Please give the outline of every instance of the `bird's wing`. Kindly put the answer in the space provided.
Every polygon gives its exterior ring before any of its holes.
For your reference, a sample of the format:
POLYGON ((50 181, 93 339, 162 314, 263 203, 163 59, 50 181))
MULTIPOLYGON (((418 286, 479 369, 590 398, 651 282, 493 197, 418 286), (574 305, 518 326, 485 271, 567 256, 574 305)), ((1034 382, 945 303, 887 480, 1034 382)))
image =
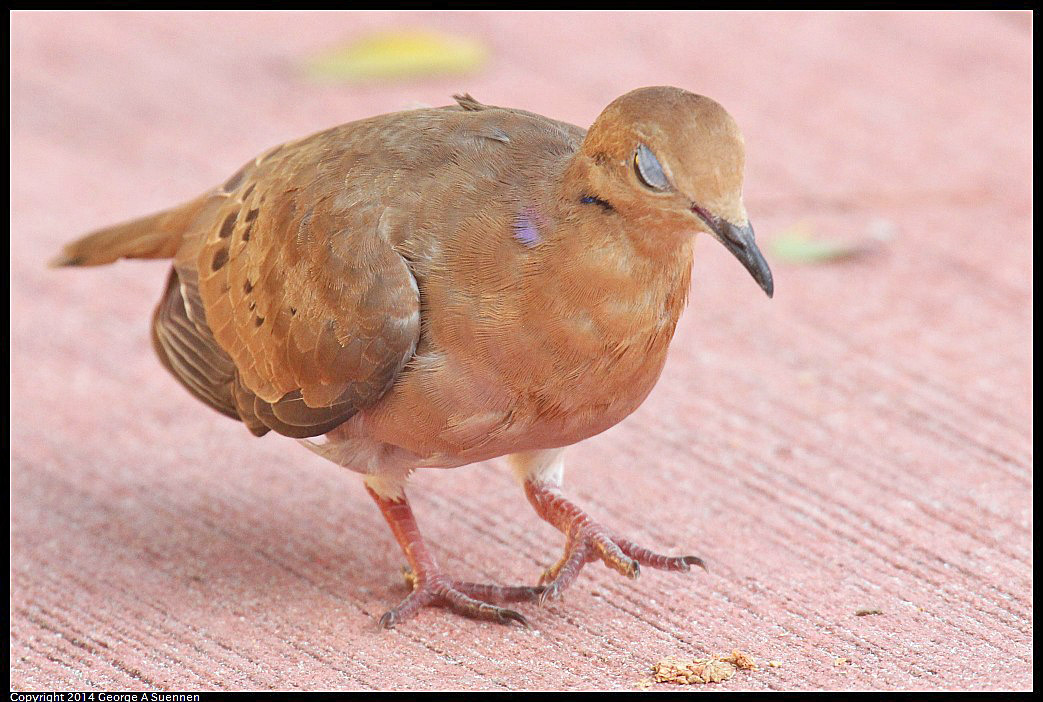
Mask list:
MULTIPOLYGON (((286 145, 253 161, 216 192, 204 220, 192 225, 198 235, 186 239, 174 262, 180 285, 174 289, 189 319, 200 332, 186 340, 198 356, 227 357, 234 366, 233 375, 195 372, 195 366, 173 371, 192 389, 184 376, 188 372, 196 384, 228 383, 228 389, 211 392, 220 402, 211 402, 197 386, 195 394, 225 412, 230 397, 240 417, 254 430, 257 424, 297 438, 323 434, 382 397, 415 350, 420 331, 419 292, 406 261, 391 247, 379 200, 351 202, 343 180, 343 152, 338 154, 320 139, 286 145), (339 166, 323 160, 323 156, 339 160, 339 166)), ((176 310, 172 315, 157 311, 156 323, 168 330, 178 323, 185 339, 183 315, 176 310)))
POLYGON ((481 210, 489 187, 505 178, 524 178, 507 148, 560 155, 576 148, 584 133, 579 128, 520 111, 491 107, 464 98, 455 106, 397 113, 351 123, 275 148, 239 169, 224 185, 185 209, 186 234, 174 260, 179 283, 168 288, 169 312, 157 311, 155 336, 167 341, 167 364, 196 395, 227 414, 230 406, 256 434, 270 429, 299 439, 324 433, 384 396, 415 351, 421 328, 418 280, 422 280, 433 253, 452 239, 462 213, 481 210), (223 356, 235 367, 231 374, 213 372, 223 356))

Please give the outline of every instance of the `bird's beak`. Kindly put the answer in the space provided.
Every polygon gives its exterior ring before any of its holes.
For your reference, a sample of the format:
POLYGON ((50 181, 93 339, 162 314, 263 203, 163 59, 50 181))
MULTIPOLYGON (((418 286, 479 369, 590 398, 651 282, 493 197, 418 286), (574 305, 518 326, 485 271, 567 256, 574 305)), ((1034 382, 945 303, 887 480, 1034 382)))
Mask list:
POLYGON ((714 235, 744 266, 769 297, 773 297, 773 279, 771 271, 766 261, 756 245, 752 226, 747 222, 740 226, 733 224, 722 218, 710 216, 704 219, 714 235))

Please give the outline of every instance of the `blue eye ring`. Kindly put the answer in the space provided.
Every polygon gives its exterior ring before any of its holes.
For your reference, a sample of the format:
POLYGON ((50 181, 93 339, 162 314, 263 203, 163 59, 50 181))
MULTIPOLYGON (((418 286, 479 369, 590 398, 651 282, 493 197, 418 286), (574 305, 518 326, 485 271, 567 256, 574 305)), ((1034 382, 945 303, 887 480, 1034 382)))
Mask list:
POLYGON ((635 151, 634 162, 634 169, 640 181, 646 186, 657 191, 670 190, 670 184, 659 161, 649 148, 640 143, 635 151))

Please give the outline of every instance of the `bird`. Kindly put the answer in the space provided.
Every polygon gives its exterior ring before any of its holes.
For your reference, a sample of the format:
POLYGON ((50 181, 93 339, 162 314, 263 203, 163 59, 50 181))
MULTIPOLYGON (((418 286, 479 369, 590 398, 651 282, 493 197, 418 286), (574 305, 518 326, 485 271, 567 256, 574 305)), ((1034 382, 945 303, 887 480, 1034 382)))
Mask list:
POLYGON ((179 206, 91 233, 66 245, 51 266, 96 266, 122 259, 171 259, 166 286, 152 317, 150 341, 163 366, 196 398, 261 437, 270 431, 298 440, 310 450, 359 474, 403 551, 409 594, 380 618, 379 625, 391 629, 431 605, 479 620, 531 626, 512 605, 558 599, 586 564, 597 561, 632 579, 645 567, 674 572, 706 565, 696 556, 665 556, 619 536, 568 498, 563 488, 565 449, 619 423, 644 401, 661 374, 676 325, 688 299, 696 234, 709 234, 734 255, 768 296, 773 296, 773 275, 757 244, 742 198, 745 146, 737 123, 717 101, 676 87, 654 86, 635 89, 612 101, 587 129, 527 111, 484 104, 464 93, 448 106, 400 111, 347 123, 270 149, 245 164, 224 183, 179 206), (421 468, 453 468, 504 456, 537 514, 565 536, 563 555, 532 585, 497 585, 459 581, 448 576, 423 538, 406 494, 409 476, 421 468))

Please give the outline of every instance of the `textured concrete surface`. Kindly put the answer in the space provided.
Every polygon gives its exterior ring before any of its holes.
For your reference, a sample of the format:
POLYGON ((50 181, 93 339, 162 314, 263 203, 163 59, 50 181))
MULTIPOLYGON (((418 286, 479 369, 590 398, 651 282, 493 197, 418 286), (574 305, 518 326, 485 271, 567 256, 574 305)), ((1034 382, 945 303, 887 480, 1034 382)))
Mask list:
MULTIPOLYGON (((1029 689, 1032 675, 1031 14, 29 14, 12 17, 12 317, 11 670, 14 689, 633 689, 659 658, 745 650, 761 664, 718 689, 1029 689), (824 238, 893 233, 881 254, 841 264, 801 266, 774 261, 777 296, 770 302, 718 244, 699 241, 692 295, 661 382, 642 408, 622 424, 572 450, 566 488, 596 516, 646 545, 705 557, 711 573, 646 573, 636 582, 590 565, 562 602, 526 608, 536 632, 473 622, 430 609, 392 633, 375 630, 375 618, 404 595, 398 548, 357 478, 277 435, 254 440, 242 427, 200 406, 162 370, 149 345, 147 321, 167 275, 162 262, 131 262, 94 270, 47 270, 43 264, 67 240, 88 229, 184 200, 221 180, 265 147, 344 121, 420 103, 444 104, 453 91, 586 124, 619 93, 647 84, 673 84, 716 97, 738 118, 748 146, 747 206, 764 243, 800 221, 824 238), (293 69, 294 62, 373 27, 435 27, 480 38, 494 51, 488 69, 476 76, 365 87, 309 85, 293 69)), ((534 515, 501 461, 417 476, 412 492, 420 523, 447 569, 460 578, 531 582, 558 554, 563 539, 534 515)))

